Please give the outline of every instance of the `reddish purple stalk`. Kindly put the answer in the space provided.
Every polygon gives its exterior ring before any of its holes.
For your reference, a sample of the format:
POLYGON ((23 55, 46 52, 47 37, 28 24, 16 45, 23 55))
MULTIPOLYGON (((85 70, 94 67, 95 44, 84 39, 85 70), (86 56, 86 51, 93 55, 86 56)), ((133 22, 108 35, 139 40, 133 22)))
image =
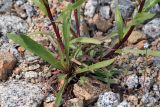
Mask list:
MULTIPOLYGON (((80 36, 80 30, 79 23, 78 14, 78 10, 76 8, 74 11, 75 23, 76 21, 76 27, 77 35, 80 36)), ((71 0, 72 3, 75 3, 75 0, 71 0)))
MULTIPOLYGON (((115 45, 112 50, 111 49, 109 53, 106 53, 108 54, 104 56, 107 57, 108 57, 114 54, 116 51, 118 49, 125 43, 131 34, 135 27, 136 26, 131 26, 130 28, 123 39, 119 42, 116 44, 115 45)), ((138 12, 138 13, 142 12, 145 2, 145 0, 143 0, 140 5, 138 12)))
POLYGON ((64 45, 62 41, 62 38, 61 38, 58 26, 56 25, 54 21, 53 16, 50 10, 49 4, 45 2, 47 1, 43 0, 43 2, 47 11, 49 19, 50 19, 51 23, 57 38, 57 40, 59 44, 62 51, 63 53, 64 51, 64 45))

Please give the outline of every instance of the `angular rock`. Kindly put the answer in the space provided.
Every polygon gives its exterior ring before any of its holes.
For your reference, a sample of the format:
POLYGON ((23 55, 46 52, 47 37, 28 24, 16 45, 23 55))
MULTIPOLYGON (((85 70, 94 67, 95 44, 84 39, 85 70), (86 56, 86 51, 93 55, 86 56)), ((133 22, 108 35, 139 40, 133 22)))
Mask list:
POLYGON ((146 39, 146 37, 142 32, 138 31, 133 31, 129 37, 128 40, 129 43, 134 44, 146 39))
POLYGON ((127 101, 133 106, 139 105, 138 104, 138 100, 137 96, 131 95, 127 97, 127 101))
POLYGON ((16 63, 16 58, 13 56, 14 55, 8 52, 0 52, 0 80, 6 80, 11 73, 11 71, 15 65, 16 63))
POLYGON ((55 101, 55 97, 51 94, 50 94, 45 98, 45 102, 48 103, 55 101))
POLYGON ((100 94, 108 89, 108 87, 99 81, 95 80, 87 79, 89 80, 85 81, 85 83, 81 84, 80 81, 76 84, 74 86, 73 92, 77 98, 87 100, 93 99, 95 98, 100 94))
POLYGON ((155 38, 160 37, 160 18, 156 18, 154 19, 143 26, 143 28, 142 28, 144 33, 149 37, 151 38, 155 38))
POLYGON ((10 12, 9 11, 11 10, 13 2, 13 0, 1 0, 0 3, 0 13, 10 12))
POLYGON ((120 103, 117 107, 131 107, 130 103, 126 102, 128 101, 124 101, 120 103))
POLYGON ((66 102, 65 107, 84 107, 83 100, 76 98, 72 99, 71 99, 66 102))
POLYGON ((25 75, 25 79, 38 78, 38 73, 33 71, 28 71, 30 72, 26 72, 25 75))
POLYGON ((28 29, 28 27, 27 23, 20 18, 16 16, 3 15, 5 16, 1 16, 0 19, 0 32, 2 32, 4 34, 11 32, 18 33, 26 33, 28 29))
POLYGON ((128 89, 132 89, 137 87, 139 83, 138 76, 136 75, 132 75, 128 77, 126 81, 126 85, 128 86, 128 89))
POLYGON ((97 0, 88 0, 85 6, 84 15, 89 17, 93 17, 93 16, 95 13, 97 5, 97 0))
POLYGON ((101 6, 99 12, 100 10, 100 14, 103 18, 108 19, 110 18, 110 7, 108 6, 101 6))
POLYGON ((112 27, 112 24, 110 20, 106 20, 98 15, 99 14, 96 14, 93 19, 93 23, 96 25, 97 29, 101 30, 102 32, 106 32, 108 29, 112 27))
POLYGON ((132 14, 133 12, 135 7, 134 6, 131 0, 119 0, 119 3, 118 0, 112 0, 111 5, 112 12, 115 13, 115 8, 116 10, 117 5, 119 5, 121 13, 123 18, 125 19, 129 18, 132 14))
POLYGON ((36 13, 35 9, 34 8, 34 7, 27 3, 23 5, 23 10, 24 8, 26 12, 28 17, 31 17, 35 15, 36 13))
POLYGON ((97 106, 100 107, 117 107, 120 102, 120 98, 119 94, 111 92, 105 92, 105 93, 100 95, 98 101, 97 102, 97 106))
POLYGON ((39 84, 35 85, 36 84, 26 83, 28 82, 17 80, 19 81, 12 80, 5 83, 1 84, 0 85, 0 99, 1 99, 0 101, 1 107, 39 107, 40 103, 41 104, 44 97, 44 91, 42 89, 43 86, 39 84))
POLYGON ((141 106, 152 107, 154 107, 156 102, 159 101, 157 99, 148 93, 146 93, 146 94, 142 96, 141 103, 140 101, 141 106))
POLYGON ((146 92, 150 90, 150 89, 153 85, 155 81, 153 77, 147 77, 143 78, 145 77, 143 75, 140 79, 139 77, 139 83, 142 84, 140 85, 144 87, 145 91, 146 92), (143 80, 145 79, 145 81, 143 80))

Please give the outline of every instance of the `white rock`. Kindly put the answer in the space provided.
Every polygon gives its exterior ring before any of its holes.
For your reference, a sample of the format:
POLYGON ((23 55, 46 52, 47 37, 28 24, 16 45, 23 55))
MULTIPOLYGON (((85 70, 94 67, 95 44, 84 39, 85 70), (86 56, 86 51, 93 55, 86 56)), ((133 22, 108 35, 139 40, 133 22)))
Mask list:
POLYGON ((44 91, 42 89, 43 86, 40 84, 34 85, 36 84, 27 83, 24 81, 19 81, 21 80, 15 81, 16 80, 12 80, 7 82, 6 82, 2 84, 0 84, 0 100, 1 98, 0 102, 1 107, 39 107, 39 106, 41 103, 45 95, 44 96, 44 91))
POLYGON ((55 99, 55 97, 51 94, 50 94, 45 98, 45 102, 50 103, 48 102, 53 102, 55 99))
POLYGON ((142 105, 146 107, 153 107, 156 102, 157 101, 159 101, 152 96, 148 94, 150 93, 146 93, 146 94, 142 96, 141 102, 141 106, 142 105))
POLYGON ((25 21, 20 18, 16 16, 11 16, 7 15, 5 16, 6 15, 0 17, 0 32, 2 32, 4 34, 11 32, 18 33, 26 33, 28 29, 28 25, 25 21))
POLYGON ((149 37, 153 38, 160 37, 160 18, 156 18, 154 19, 143 26, 143 32, 149 37))
POLYGON ((124 101, 120 103, 117 107, 131 107, 130 103, 126 102, 128 101, 124 101))
POLYGON ((104 94, 100 95, 98 100, 97 105, 99 107, 117 107, 120 102, 120 98, 119 94, 118 94, 111 92, 105 92, 104 94))
POLYGON ((100 7, 100 8, 99 12, 100 10, 100 15, 106 19, 109 19, 110 17, 110 7, 108 6, 104 6, 100 7))
POLYGON ((128 77, 126 81, 126 85, 127 85, 129 89, 136 88, 138 85, 139 84, 138 77, 137 75, 132 75, 128 77))
POLYGON ((37 78, 38 77, 38 73, 33 71, 30 71, 25 73, 25 77, 26 79, 37 78))
POLYGON ((89 0, 86 4, 84 12, 84 15, 89 17, 93 17, 94 14, 97 6, 97 0, 89 0))

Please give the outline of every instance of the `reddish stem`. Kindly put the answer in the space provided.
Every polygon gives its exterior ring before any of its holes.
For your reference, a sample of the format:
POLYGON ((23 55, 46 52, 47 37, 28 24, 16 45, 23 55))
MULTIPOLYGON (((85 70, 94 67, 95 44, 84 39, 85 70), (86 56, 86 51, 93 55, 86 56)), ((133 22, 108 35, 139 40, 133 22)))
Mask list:
MULTIPOLYGON (((79 25, 78 12, 78 10, 76 9, 74 10, 74 14, 76 25, 76 27, 77 35, 80 36, 80 30, 79 27, 80 29, 79 25)), ((72 3, 75 3, 75 0, 71 0, 72 3)))
MULTIPOLYGON (((106 53, 108 54, 103 57, 108 57, 114 54, 116 50, 120 48, 127 40, 131 34, 135 27, 136 26, 131 26, 130 28, 123 39, 119 42, 116 44, 115 45, 112 50, 111 49, 109 53, 106 53)), ((145 0, 143 0, 140 5, 138 12, 138 13, 142 12, 145 2, 145 0)))
POLYGON ((64 45, 62 41, 62 39, 60 35, 58 26, 56 25, 54 21, 53 16, 50 10, 49 4, 45 2, 47 1, 43 0, 43 2, 47 11, 48 15, 48 17, 50 20, 55 33, 57 38, 57 40, 59 44, 62 51, 64 52, 64 45))

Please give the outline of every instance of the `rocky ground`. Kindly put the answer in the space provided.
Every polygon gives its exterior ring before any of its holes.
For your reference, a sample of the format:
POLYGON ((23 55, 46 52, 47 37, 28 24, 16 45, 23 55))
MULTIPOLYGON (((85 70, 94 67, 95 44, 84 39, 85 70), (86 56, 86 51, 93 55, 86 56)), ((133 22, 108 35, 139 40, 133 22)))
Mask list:
MULTIPOLYGON (((50 84, 54 81, 54 74, 49 69, 49 65, 38 57, 34 55, 17 44, 7 39, 6 34, 10 32, 21 33, 30 33, 36 31, 45 31, 50 29, 49 21, 47 17, 44 17, 42 13, 33 5, 32 0, 0 0, 0 107, 54 107, 55 98, 53 93, 56 87, 50 84)), ((141 55, 137 55, 133 54, 124 54, 116 56, 118 61, 113 64, 113 66, 118 72, 118 76, 112 77, 113 80, 118 81, 114 84, 106 84, 99 81, 92 77, 88 77, 87 81, 82 86, 79 82, 74 84, 73 91, 75 98, 70 99, 63 104, 64 107, 137 107, 160 107, 160 57, 154 57, 141 55)), ((107 37, 109 32, 114 32, 116 29, 114 18, 114 12, 117 4, 117 0, 89 0, 82 6, 81 13, 81 23, 80 28, 82 36, 88 36, 98 38, 107 37)), ((144 44, 148 43, 151 50, 160 50, 160 5, 157 5, 149 11, 156 14, 157 14, 154 18, 136 28, 125 45, 125 49, 144 49, 144 44)), ((119 5, 124 19, 129 20, 135 9, 136 2, 133 0, 121 0, 119 5)), ((51 47, 48 37, 41 35, 31 37, 46 47, 50 49, 51 47)), ((49 0, 52 8, 51 10, 53 14, 59 14, 61 6, 66 2, 60 3, 56 0, 49 0)), ((112 39, 106 39, 106 47, 112 46, 112 39)), ((73 25, 76 25, 73 17, 73 25)))

